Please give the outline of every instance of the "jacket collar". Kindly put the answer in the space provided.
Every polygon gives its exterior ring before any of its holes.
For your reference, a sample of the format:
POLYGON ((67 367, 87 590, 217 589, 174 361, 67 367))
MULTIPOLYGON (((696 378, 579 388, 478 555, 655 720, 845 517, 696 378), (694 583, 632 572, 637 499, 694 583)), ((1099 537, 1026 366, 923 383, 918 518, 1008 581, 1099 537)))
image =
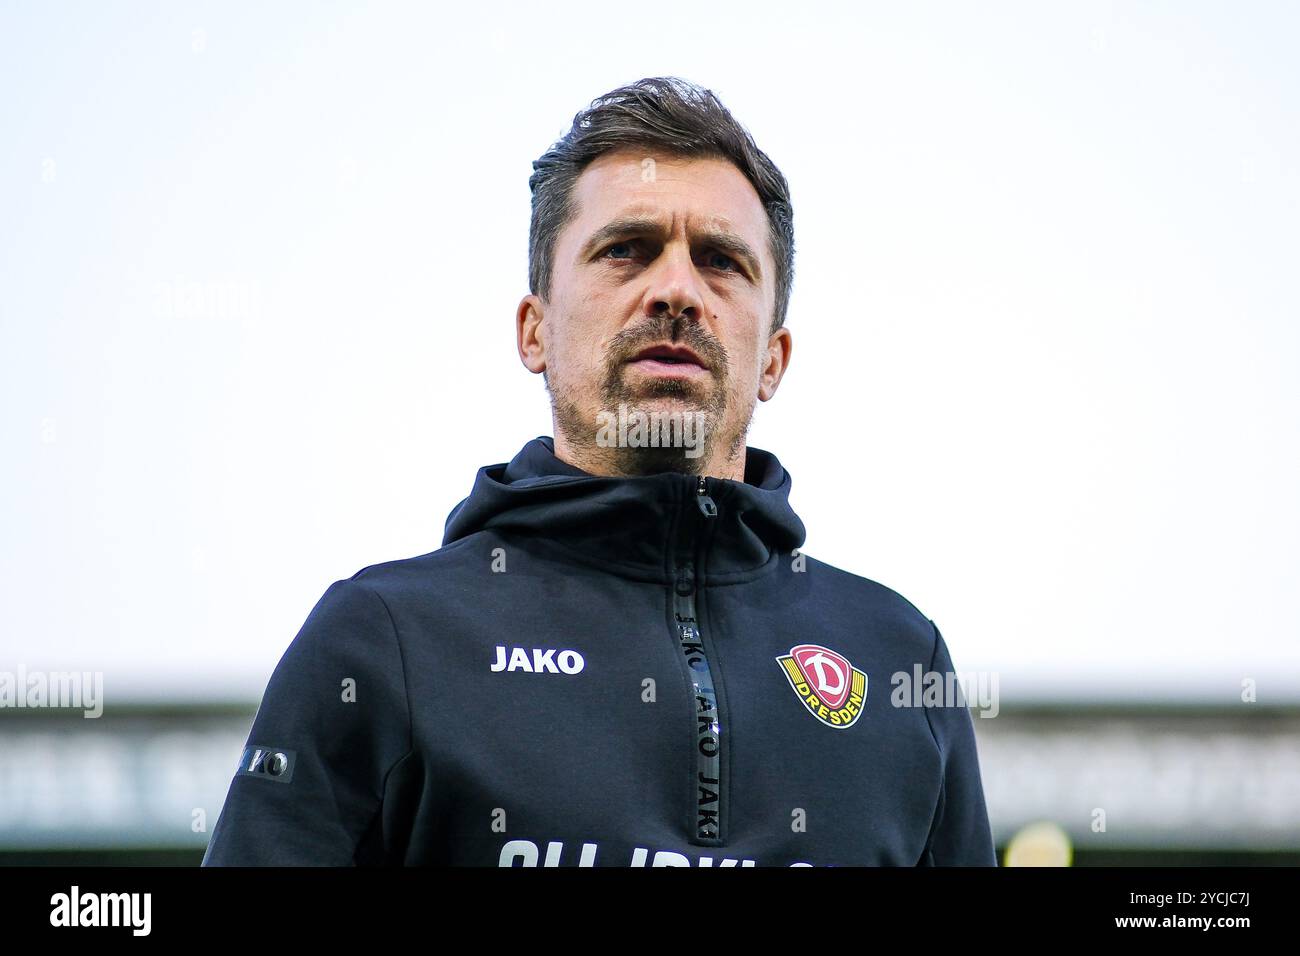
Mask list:
POLYGON ((674 473, 627 477, 594 476, 555 457, 553 438, 541 435, 525 444, 510 462, 480 467, 471 494, 453 509, 446 522, 443 546, 489 528, 532 538, 544 546, 553 545, 574 560, 641 581, 672 582, 675 567, 684 559, 696 562, 700 585, 736 583, 770 570, 781 555, 801 546, 806 529, 787 501, 792 479, 772 452, 747 447, 744 482, 707 476, 704 487, 716 506, 716 514, 706 520, 698 503, 698 477, 674 473))

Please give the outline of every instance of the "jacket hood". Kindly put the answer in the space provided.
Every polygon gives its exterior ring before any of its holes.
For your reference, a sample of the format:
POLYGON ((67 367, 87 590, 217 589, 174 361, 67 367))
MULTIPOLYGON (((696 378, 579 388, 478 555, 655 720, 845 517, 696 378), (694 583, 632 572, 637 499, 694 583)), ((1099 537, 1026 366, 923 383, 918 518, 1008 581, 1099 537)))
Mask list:
POLYGON ((452 510, 445 525, 444 546, 489 529, 538 539, 559 546, 576 560, 636 579, 671 582, 676 556, 697 560, 701 585, 744 581, 774 566, 780 555, 799 547, 805 540, 805 527, 788 502, 792 478, 773 453, 747 446, 744 482, 706 476, 705 491, 715 502, 716 514, 700 522, 698 476, 668 472, 634 477, 595 476, 555 457, 553 438, 541 435, 525 444, 510 462, 480 467, 471 494, 452 510))

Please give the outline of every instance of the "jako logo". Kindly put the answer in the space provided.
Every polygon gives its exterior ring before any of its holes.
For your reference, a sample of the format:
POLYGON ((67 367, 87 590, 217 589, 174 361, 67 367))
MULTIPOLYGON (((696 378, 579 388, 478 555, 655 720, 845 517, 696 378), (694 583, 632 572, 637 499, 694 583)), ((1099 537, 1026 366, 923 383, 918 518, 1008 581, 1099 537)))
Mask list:
POLYGON ((576 674, 582 670, 585 662, 581 654, 575 650, 531 649, 531 660, 527 650, 519 647, 510 648, 507 663, 507 647, 498 645, 495 649, 496 659, 489 669, 494 672, 519 670, 536 673, 557 673, 576 674))
POLYGON ((293 773, 295 752, 269 747, 250 745, 245 749, 236 775, 254 776, 286 783, 291 781, 293 773))
POLYGON ((57 927, 132 927, 134 936, 148 936, 151 930, 151 893, 94 893, 80 894, 78 885, 73 885, 68 893, 56 893, 51 898, 50 925, 57 927))

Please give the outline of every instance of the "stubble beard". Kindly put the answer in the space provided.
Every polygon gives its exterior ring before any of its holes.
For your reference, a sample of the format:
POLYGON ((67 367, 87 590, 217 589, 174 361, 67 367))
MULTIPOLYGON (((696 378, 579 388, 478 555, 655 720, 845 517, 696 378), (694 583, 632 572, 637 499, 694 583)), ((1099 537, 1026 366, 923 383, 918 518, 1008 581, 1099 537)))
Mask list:
POLYGON ((578 466, 590 471, 594 465, 603 473, 631 476, 670 472, 695 475, 703 474, 713 460, 717 449, 724 449, 723 459, 730 464, 743 449, 749 423, 743 422, 728 435, 718 431, 728 409, 727 377, 725 371, 711 375, 709 384, 702 385, 677 379, 656 378, 636 388, 627 383, 628 370, 625 364, 619 363, 610 368, 600 388, 600 410, 617 420, 620 403, 628 410, 671 412, 698 419, 696 412, 702 413, 703 440, 700 455, 688 456, 686 447, 637 447, 616 444, 604 447, 596 443, 600 424, 595 414, 585 415, 563 381, 547 378, 555 426, 580 459, 578 466))

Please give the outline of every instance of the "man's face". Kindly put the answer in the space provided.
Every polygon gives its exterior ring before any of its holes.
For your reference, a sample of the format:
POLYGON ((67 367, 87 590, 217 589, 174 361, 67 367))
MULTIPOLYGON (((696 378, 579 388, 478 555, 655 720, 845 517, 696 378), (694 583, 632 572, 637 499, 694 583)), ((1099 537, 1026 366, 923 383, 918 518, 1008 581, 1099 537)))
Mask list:
POLYGON ((621 150, 600 156, 585 169, 573 187, 576 218, 563 229, 556 243, 550 301, 525 296, 517 315, 521 359, 533 372, 545 372, 552 399, 558 454, 594 473, 629 474, 674 470, 742 477, 744 440, 756 399, 768 400, 774 393, 789 357, 790 333, 783 329, 769 337, 775 298, 775 265, 768 248, 768 219, 755 189, 734 165, 721 159, 683 159, 637 150, 621 150), (687 414, 704 426, 704 452, 688 458, 681 449, 597 447, 598 412, 617 414, 621 403, 630 411, 687 414))

